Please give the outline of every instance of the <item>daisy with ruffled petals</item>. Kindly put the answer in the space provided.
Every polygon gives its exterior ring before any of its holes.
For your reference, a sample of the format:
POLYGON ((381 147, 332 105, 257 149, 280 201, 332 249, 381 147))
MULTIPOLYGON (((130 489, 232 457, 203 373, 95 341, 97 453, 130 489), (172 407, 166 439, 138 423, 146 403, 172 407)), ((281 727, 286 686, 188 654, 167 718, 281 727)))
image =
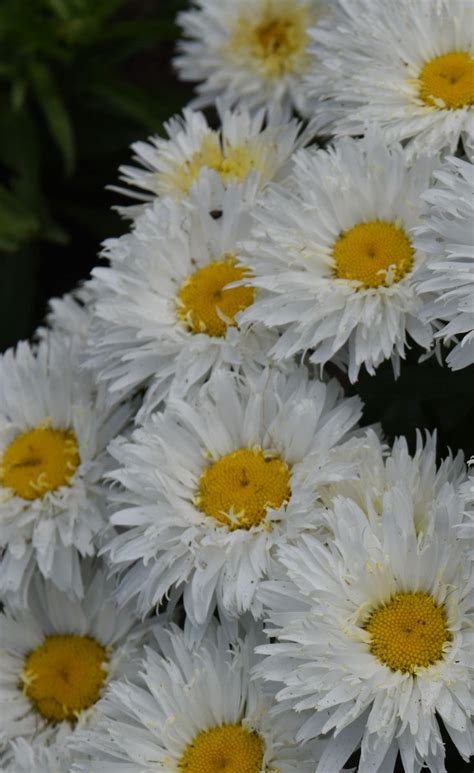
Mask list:
POLYGON ((303 74, 308 71, 311 62, 308 50, 310 40, 308 30, 330 14, 331 4, 325 0, 195 0, 193 8, 178 15, 178 20, 186 39, 179 43, 180 54, 174 61, 182 80, 203 81, 197 88, 199 96, 191 103, 199 106, 211 104, 221 97, 232 104, 243 104, 252 109, 278 107, 290 114, 293 107, 304 114, 306 107, 306 95, 303 86, 303 74))
POLYGON ((225 629, 212 625, 198 647, 190 647, 186 635, 176 627, 159 632, 156 649, 148 648, 139 679, 133 684, 116 682, 101 703, 102 719, 91 731, 78 734, 75 744, 78 751, 73 771, 111 773, 122 768, 130 773, 146 773, 159 770, 171 773, 262 773, 269 771, 284 773, 312 773, 323 744, 319 742, 302 746, 294 742, 299 720, 291 711, 282 711, 276 718, 269 715, 275 692, 261 681, 251 679, 251 669, 258 659, 254 653, 254 646, 262 637, 257 625, 246 631, 239 631, 239 638, 230 638, 225 629))
POLYGON ((429 255, 429 260, 420 278, 419 291, 426 303, 421 315, 430 323, 444 324, 436 334, 444 343, 457 342, 447 358, 448 364, 454 371, 474 364, 474 164, 450 156, 445 162, 442 169, 434 175, 438 182, 422 197, 429 204, 425 225, 418 229, 415 243, 429 255))
POLYGON ((283 681, 286 687, 277 693, 277 700, 290 701, 296 710, 312 710, 312 717, 302 726, 297 737, 301 741, 328 732, 332 737, 316 768, 317 773, 339 770, 356 748, 362 747, 358 773, 391 773, 399 752, 406 773, 418 773, 424 764, 432 771, 444 772, 444 745, 439 726, 440 719, 464 760, 474 753, 474 740, 471 718, 474 708, 472 672, 473 621, 473 585, 472 566, 452 533, 420 535, 415 528, 414 503, 402 489, 394 489, 384 494, 382 513, 376 528, 369 528, 366 513, 350 500, 336 499, 333 511, 334 538, 325 546, 313 536, 304 534, 295 546, 282 546, 278 555, 285 573, 281 579, 264 583, 259 591, 270 621, 268 632, 277 641, 259 649, 269 655, 257 672, 266 679, 283 681))
POLYGON ((327 458, 329 450, 343 439, 359 419, 361 408, 358 398, 342 399, 339 387, 333 381, 328 385, 309 379, 304 369, 293 369, 289 374, 268 370, 245 381, 226 371, 215 371, 206 385, 186 401, 170 400, 164 413, 153 415, 145 425, 134 433, 131 441, 118 439, 109 448, 121 466, 109 476, 123 487, 122 492, 115 486, 111 493, 115 511, 110 521, 122 530, 104 548, 114 570, 122 575, 118 596, 121 604, 133 598, 143 615, 175 587, 183 591, 186 614, 195 625, 203 624, 217 607, 234 617, 248 610, 258 616, 262 610, 256 593, 261 579, 268 575, 272 555, 276 547, 298 539, 303 531, 314 528, 312 504, 315 490, 299 475, 303 460, 312 454, 321 484, 344 476, 340 463, 333 467, 327 458))
MULTIPOLYGON (((370 524, 376 525, 382 514, 385 493, 396 488, 402 489, 412 502, 416 530, 423 534, 450 532, 453 527, 463 527, 466 522, 466 488, 467 472, 462 451, 453 458, 450 452, 438 465, 436 434, 424 436, 417 430, 415 451, 411 454, 405 437, 396 438, 391 449, 382 442, 374 430, 370 429, 331 450, 331 460, 334 465, 338 460, 347 472, 343 480, 335 481, 323 486, 315 484, 315 506, 323 524, 331 531, 333 502, 339 497, 353 500, 366 514, 370 524)), ((305 463, 306 479, 310 483, 313 471, 310 463, 305 463)))
POLYGON ((95 553, 99 533, 105 524, 104 495, 101 479, 106 467, 106 445, 124 427, 131 414, 131 405, 124 403, 112 411, 106 408, 103 393, 97 393, 91 375, 81 370, 79 339, 50 333, 34 348, 21 342, 16 349, 7 351, 0 359, 0 546, 3 552, 0 562, 0 589, 3 596, 24 605, 29 583, 36 569, 63 591, 80 597, 82 590, 79 557, 95 553))
POLYGON ((282 332, 270 354, 281 362, 299 353, 311 352, 310 361, 322 365, 341 353, 347 358, 349 378, 355 382, 363 364, 371 375, 380 363, 390 358, 397 372, 409 337, 427 350, 432 344, 432 330, 418 318, 421 302, 417 295, 415 281, 426 256, 413 245, 410 230, 420 223, 420 194, 428 187, 434 160, 425 156, 410 166, 400 145, 386 146, 379 133, 374 131, 361 140, 341 139, 329 150, 310 151, 300 150, 294 155, 294 170, 288 190, 273 185, 259 207, 255 208, 254 240, 243 245, 240 253, 253 274, 246 281, 259 292, 254 304, 243 312, 241 322, 259 322, 282 332))
POLYGON ((256 177, 258 184, 245 190, 248 196, 258 194, 270 180, 279 180, 285 177, 290 156, 304 141, 305 135, 301 133, 301 124, 294 120, 286 122, 275 116, 264 125, 265 112, 261 109, 252 117, 244 107, 233 111, 219 107, 221 127, 216 130, 210 127, 203 113, 184 108, 182 117, 178 116, 164 124, 168 137, 153 136, 148 142, 137 142, 132 146, 138 166, 120 166, 121 179, 129 188, 112 188, 135 198, 150 200, 157 196, 169 196, 178 200, 189 194, 192 185, 199 177, 203 169, 213 170, 219 177, 224 186, 243 183, 251 174, 256 177))
POLYGON ((215 211, 212 204, 215 182, 211 176, 205 174, 196 185, 188 207, 167 198, 156 202, 137 220, 134 230, 129 234, 106 243, 106 255, 110 258, 111 267, 94 269, 97 299, 90 339, 89 363, 110 391, 110 398, 148 386, 140 419, 171 393, 181 396, 194 384, 203 381, 215 367, 224 364, 239 368, 243 362, 249 368, 268 361, 266 354, 277 336, 260 324, 241 331, 238 321, 240 312, 253 303, 255 293, 251 287, 227 287, 247 275, 249 270, 237 264, 237 242, 249 233, 250 217, 243 201, 244 194, 241 188, 232 185, 226 189, 218 182, 220 209, 215 211))
POLYGON ((320 26, 310 31, 317 59, 307 76, 307 89, 312 98, 316 124, 321 130, 338 136, 363 134, 370 123, 379 126, 388 142, 403 141, 410 157, 443 151, 455 152, 460 140, 469 154, 474 149, 474 10, 472 3, 459 0, 338 0, 338 23, 329 28, 320 26))
POLYGON ((76 730, 97 720, 97 704, 107 684, 116 677, 134 674, 134 662, 146 629, 137 622, 130 609, 118 609, 112 598, 113 584, 107 580, 102 569, 83 564, 82 571, 85 593, 82 601, 73 601, 37 575, 30 589, 28 610, 13 610, 6 608, 0 616, 0 705, 2 720, 0 731, 0 747, 7 770, 21 770, 28 759, 34 760, 39 770, 49 762, 53 771, 56 764, 59 771, 70 770, 69 744, 76 730))

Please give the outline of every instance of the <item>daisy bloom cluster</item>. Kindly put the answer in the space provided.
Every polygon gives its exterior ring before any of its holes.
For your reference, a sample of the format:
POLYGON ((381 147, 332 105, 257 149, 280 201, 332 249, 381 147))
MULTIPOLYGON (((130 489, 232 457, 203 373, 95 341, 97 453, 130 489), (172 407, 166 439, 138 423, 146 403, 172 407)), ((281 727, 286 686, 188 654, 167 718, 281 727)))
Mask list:
MULTIPOLYGON (((474 363, 473 112, 472 4, 463 0, 196 0, 176 18, 183 35, 174 64, 181 78, 197 83, 195 99, 151 138, 133 143, 133 162, 120 167, 116 191, 129 200, 118 212, 128 221, 126 234, 106 240, 93 275, 64 298, 51 299, 43 326, 0 356, 0 765, 2 773, 390 773, 456 773, 474 754, 474 571, 474 477, 462 453, 446 449, 452 404, 438 431, 434 422, 398 438, 384 412, 382 425, 369 423, 375 412, 360 399, 375 384, 390 409, 384 378, 421 370, 426 359, 450 380, 467 377, 474 363)), ((399 389, 410 417, 412 393, 399 389)))

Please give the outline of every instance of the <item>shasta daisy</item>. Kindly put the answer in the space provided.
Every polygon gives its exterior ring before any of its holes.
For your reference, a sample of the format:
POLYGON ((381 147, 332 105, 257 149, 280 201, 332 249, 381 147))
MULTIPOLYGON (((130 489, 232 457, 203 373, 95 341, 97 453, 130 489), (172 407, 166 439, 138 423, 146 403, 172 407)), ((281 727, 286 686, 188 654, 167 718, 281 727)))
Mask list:
POLYGON ((114 570, 121 575, 118 597, 121 604, 133 599, 144 615, 175 586, 183 591, 185 611, 195 625, 206 622, 215 607, 235 617, 249 609, 255 615, 262 614, 257 594, 260 581, 267 575, 276 546, 297 540, 304 531, 313 529, 314 480, 307 486, 300 475, 303 460, 311 456, 322 484, 341 477, 341 465, 331 466, 327 452, 342 440, 360 418, 361 406, 358 398, 343 399, 336 383, 325 384, 308 378, 305 369, 292 369, 290 373, 268 370, 244 380, 225 370, 215 371, 206 385, 185 400, 170 399, 164 412, 155 414, 143 426, 135 431, 131 440, 119 439, 112 443, 109 451, 121 465, 109 477, 123 488, 114 487, 111 492, 114 510, 111 523, 122 530, 103 547, 114 570))

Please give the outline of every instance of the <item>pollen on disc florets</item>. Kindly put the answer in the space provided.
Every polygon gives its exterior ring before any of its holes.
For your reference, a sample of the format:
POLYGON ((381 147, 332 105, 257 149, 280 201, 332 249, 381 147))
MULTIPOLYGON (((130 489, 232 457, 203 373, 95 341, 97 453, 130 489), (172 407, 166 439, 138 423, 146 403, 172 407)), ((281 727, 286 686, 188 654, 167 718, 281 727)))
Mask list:
POLYGON ((223 773, 261 773, 264 754, 264 745, 260 736, 254 731, 248 730, 239 724, 225 724, 201 732, 196 737, 187 747, 178 764, 178 769, 184 773, 223 773))
POLYGON ((237 326, 235 315, 253 303, 254 297, 254 291, 252 287, 243 286, 228 288, 229 283, 238 282, 250 274, 246 268, 237 266, 233 256, 227 256, 199 269, 188 277, 180 289, 177 296, 177 315, 186 325, 191 333, 204 333, 212 337, 224 337, 228 328, 237 326))
POLYGON ((243 15, 239 20, 229 42, 229 49, 248 56, 249 61, 256 61, 263 75, 269 78, 280 77, 287 73, 304 71, 310 59, 304 54, 309 38, 307 30, 311 20, 308 8, 289 0, 285 3, 267 3, 263 13, 252 19, 248 14, 243 15))
POLYGON ((403 229, 393 223, 377 220, 357 224, 340 235, 334 244, 332 252, 335 265, 335 275, 338 279, 355 280, 360 282, 365 288, 376 288, 400 281, 413 267, 414 250, 409 238, 403 229))
POLYGON ((80 713, 94 704, 99 698, 106 676, 107 657, 105 648, 96 640, 88 636, 70 635, 53 635, 45 638, 42 644, 27 656, 21 676, 24 692, 38 712, 46 719, 53 722, 68 721, 75 721, 80 713))
POLYGON ((276 509, 283 505, 290 497, 290 469, 287 463, 280 458, 257 448, 253 449, 242 448, 224 456, 204 470, 200 480, 195 503, 200 510, 220 523, 225 525, 231 530, 242 528, 248 529, 259 524, 265 517, 269 507, 276 509))
POLYGON ((187 160, 176 168, 171 175, 180 191, 185 194, 189 192, 192 185, 198 177, 202 169, 207 168, 216 171, 225 183, 232 181, 241 182, 247 177, 252 169, 259 167, 255 155, 245 144, 239 145, 232 145, 226 142, 223 148, 217 132, 205 137, 200 148, 187 160))
POLYGON ((370 648, 371 653, 392 670, 413 673, 418 668, 433 665, 443 657, 443 647, 452 639, 448 629, 446 612, 444 606, 437 605, 432 596, 421 592, 408 592, 395 594, 389 602, 374 610, 364 628, 371 635, 370 648))
POLYGON ((425 104, 440 109, 459 109, 474 104, 474 59, 469 53, 462 51, 454 51, 436 57, 425 63, 418 76, 419 86, 419 95, 425 104))
POLYGON ((0 470, 1 485, 10 489, 18 496, 28 500, 40 498, 47 492, 69 485, 80 462, 79 450, 76 435, 71 430, 55 429, 44 423, 15 437, 4 452, 0 470))

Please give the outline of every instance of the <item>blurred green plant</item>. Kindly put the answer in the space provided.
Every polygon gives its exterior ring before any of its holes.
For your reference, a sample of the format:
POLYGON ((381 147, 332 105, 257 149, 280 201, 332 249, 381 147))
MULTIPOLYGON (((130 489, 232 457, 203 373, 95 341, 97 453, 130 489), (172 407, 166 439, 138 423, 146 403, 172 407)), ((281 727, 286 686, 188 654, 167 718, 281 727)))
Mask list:
MULTIPOLYGON (((127 125, 132 125, 136 136, 158 130, 165 119, 182 105, 182 97, 167 93, 164 101, 159 98, 160 94, 133 81, 126 73, 127 64, 141 52, 163 42, 173 41, 177 34, 174 19, 183 2, 154 3, 151 15, 146 3, 141 5, 137 16, 135 3, 124 0, 2 0, 0 7, 0 161, 2 176, 0 187, 0 250, 14 251, 32 241, 41 240, 62 244, 68 241, 67 231, 45 192, 45 179, 51 175, 58 179, 71 177, 76 171, 83 147, 93 147, 96 141, 103 154, 114 149, 114 139, 110 135, 116 128, 123 144, 127 125), (104 130, 109 133, 110 145, 103 147, 104 130)), ((58 210, 68 209, 63 199, 58 210)))

